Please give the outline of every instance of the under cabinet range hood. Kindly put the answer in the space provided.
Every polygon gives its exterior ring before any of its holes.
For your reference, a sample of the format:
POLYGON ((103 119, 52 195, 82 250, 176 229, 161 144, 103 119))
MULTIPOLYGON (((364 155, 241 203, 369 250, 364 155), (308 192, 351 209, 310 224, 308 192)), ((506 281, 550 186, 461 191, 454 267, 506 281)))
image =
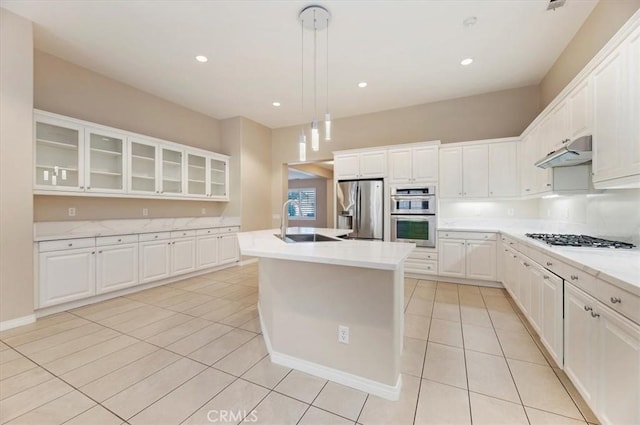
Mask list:
POLYGON ((572 141, 568 139, 564 141, 561 145, 556 147, 553 151, 549 153, 542 159, 536 162, 535 166, 545 169, 551 167, 562 167, 578 165, 588 162, 592 160, 592 135, 586 135, 578 138, 572 141))

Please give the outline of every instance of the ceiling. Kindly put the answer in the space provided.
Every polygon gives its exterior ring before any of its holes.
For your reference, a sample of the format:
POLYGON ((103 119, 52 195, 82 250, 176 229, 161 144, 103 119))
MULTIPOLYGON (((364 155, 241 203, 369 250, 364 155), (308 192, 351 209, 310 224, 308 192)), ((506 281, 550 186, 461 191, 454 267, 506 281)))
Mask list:
MULTIPOLYGON (((301 27, 297 19, 298 12, 310 1, 206 1, 142 0, 122 1, 2 0, 1 6, 35 22, 35 44, 36 48, 166 99, 219 119, 243 116, 274 128, 310 121, 313 115, 312 76, 312 32, 305 29, 305 111, 301 111, 301 27), (202 65, 194 60, 195 55, 206 55, 210 60, 202 65), (282 102, 280 107, 271 106, 273 101, 282 102)), ((595 6, 598 0, 567 0, 566 5, 555 11, 546 11, 548 0, 486 0, 356 1, 317 1, 333 14, 329 27, 329 102, 333 118, 355 115, 534 84, 538 84, 595 6), (463 26, 463 19, 476 16, 478 22, 470 27, 463 26), (463 68, 459 62, 468 56, 475 59, 472 65, 463 68), (365 89, 356 86, 361 80, 369 83, 365 89)), ((325 111, 326 73, 326 30, 318 32, 318 117, 322 119, 325 111)))

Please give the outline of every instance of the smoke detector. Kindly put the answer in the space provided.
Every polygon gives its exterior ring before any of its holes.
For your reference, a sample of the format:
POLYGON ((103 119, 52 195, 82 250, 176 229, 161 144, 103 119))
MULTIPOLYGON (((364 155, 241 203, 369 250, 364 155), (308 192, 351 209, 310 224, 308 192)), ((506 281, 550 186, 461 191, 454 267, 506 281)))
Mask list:
POLYGON ((547 10, 555 10, 565 5, 566 1, 567 0, 549 0, 549 3, 547 7, 547 10))

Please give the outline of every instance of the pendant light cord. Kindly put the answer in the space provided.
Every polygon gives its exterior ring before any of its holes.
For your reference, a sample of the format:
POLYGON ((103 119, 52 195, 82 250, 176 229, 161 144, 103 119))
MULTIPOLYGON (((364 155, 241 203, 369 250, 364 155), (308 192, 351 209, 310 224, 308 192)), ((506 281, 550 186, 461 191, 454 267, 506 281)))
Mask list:
POLYGON ((315 15, 315 10, 314 13, 314 121, 317 117, 317 33, 315 15))
POLYGON ((329 20, 327 17, 326 33, 327 31, 326 38, 326 112, 328 115, 329 111, 329 20))

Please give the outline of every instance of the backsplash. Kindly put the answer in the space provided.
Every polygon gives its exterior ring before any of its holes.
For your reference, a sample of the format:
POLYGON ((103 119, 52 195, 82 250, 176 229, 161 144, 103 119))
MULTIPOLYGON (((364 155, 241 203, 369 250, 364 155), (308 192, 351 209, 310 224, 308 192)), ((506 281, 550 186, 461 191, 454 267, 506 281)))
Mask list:
POLYGON ((522 200, 498 200, 476 201, 465 201, 446 199, 440 199, 438 210, 438 218, 478 218, 501 219, 533 219, 538 218, 538 199, 522 200))
POLYGON ((585 231, 592 235, 607 238, 613 238, 634 243, 640 246, 640 189, 631 189, 627 190, 608 190, 600 194, 580 195, 543 199, 539 199, 539 215, 541 219, 564 223, 579 224, 584 225, 585 231))

